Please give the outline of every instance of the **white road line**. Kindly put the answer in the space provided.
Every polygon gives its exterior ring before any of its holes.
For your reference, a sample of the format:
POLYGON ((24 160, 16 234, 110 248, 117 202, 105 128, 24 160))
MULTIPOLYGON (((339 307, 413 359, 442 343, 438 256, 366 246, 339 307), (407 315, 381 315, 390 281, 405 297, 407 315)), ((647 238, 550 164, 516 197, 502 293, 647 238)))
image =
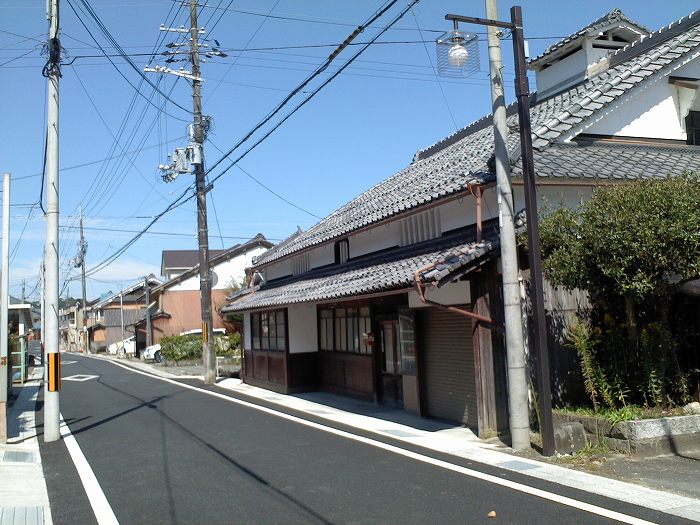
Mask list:
POLYGON ((369 438, 353 434, 349 432, 330 427, 245 401, 166 378, 161 377, 109 360, 103 360, 132 372, 215 397, 306 426, 365 444, 448 470, 534 496, 624 523, 632 525, 659 525, 652 522, 571 498, 474 470, 407 450, 369 438))
POLYGON ((72 460, 77 470, 82 483, 96 518, 99 525, 120 525, 93 471, 79 446, 76 439, 72 434, 62 415, 60 415, 60 432, 62 436, 72 460))

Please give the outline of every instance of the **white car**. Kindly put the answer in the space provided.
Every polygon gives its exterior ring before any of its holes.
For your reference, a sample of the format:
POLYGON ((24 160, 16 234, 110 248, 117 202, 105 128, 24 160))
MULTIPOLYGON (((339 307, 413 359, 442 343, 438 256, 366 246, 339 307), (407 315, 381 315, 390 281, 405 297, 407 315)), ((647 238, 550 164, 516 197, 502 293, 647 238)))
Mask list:
POLYGON ((129 354, 133 355, 135 352, 136 341, 135 340, 135 335, 127 338, 122 341, 118 341, 109 345, 106 351, 110 354, 129 354))
POLYGON ((147 360, 152 360, 158 363, 162 362, 163 358, 161 352, 161 344, 155 344, 145 348, 142 353, 143 358, 147 360))

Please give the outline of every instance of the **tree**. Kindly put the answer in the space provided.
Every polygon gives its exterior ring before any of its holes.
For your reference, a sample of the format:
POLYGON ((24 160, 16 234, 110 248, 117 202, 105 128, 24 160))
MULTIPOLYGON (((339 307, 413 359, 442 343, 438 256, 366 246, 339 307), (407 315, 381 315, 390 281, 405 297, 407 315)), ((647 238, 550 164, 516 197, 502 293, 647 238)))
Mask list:
POLYGON ((544 271, 550 280, 567 288, 580 288, 588 291, 594 299, 605 300, 615 296, 630 298, 637 305, 649 300, 667 300, 677 289, 679 283, 700 276, 700 176, 692 174, 686 174, 680 177, 646 180, 597 188, 590 199, 576 210, 558 209, 541 220, 541 234, 544 271))
POLYGON ((574 210, 563 208, 544 212, 540 225, 540 232, 544 272, 552 283, 570 289, 577 288, 587 291, 598 312, 598 328, 603 336, 599 345, 608 348, 597 353, 607 364, 610 377, 624 377, 635 373, 644 399, 672 401, 669 392, 675 389, 679 399, 683 397, 685 376, 679 372, 676 352, 677 344, 672 335, 669 314, 672 297, 683 282, 700 277, 700 177, 696 174, 687 173, 681 176, 637 181, 595 188, 591 198, 574 210), (629 371, 628 363, 644 363, 644 370, 629 371))

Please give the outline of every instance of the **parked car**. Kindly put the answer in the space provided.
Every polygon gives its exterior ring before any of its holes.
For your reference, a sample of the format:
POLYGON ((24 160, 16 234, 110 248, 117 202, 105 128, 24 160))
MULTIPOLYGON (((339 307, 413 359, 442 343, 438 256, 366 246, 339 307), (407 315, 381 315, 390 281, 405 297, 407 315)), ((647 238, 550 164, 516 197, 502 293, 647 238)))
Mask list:
POLYGON ((107 348, 107 352, 110 354, 129 354, 133 355, 135 352, 136 341, 135 340, 135 335, 127 338, 122 341, 118 341, 109 345, 107 348))
POLYGON ((163 359, 161 351, 161 344, 155 344, 145 348, 142 353, 142 356, 147 360, 152 360, 158 363, 162 363, 163 359))

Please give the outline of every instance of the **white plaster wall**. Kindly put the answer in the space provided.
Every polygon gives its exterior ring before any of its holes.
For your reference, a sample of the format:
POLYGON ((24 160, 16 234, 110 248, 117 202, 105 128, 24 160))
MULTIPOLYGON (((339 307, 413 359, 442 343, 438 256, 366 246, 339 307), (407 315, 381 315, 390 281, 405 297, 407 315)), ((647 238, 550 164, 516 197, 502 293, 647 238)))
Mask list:
MULTIPOLYGON (((668 83, 668 77, 664 76, 645 88, 636 90, 631 98, 627 99, 624 104, 619 105, 610 110, 596 122, 584 130, 585 133, 680 140, 686 140, 684 125, 679 115, 678 108, 678 92, 676 88, 668 83)), ((696 78, 700 77, 700 58, 695 58, 670 74, 674 76, 696 78)))
POLYGON ((335 260, 335 256, 334 243, 330 243, 319 247, 311 251, 310 256, 310 267, 311 269, 333 264, 335 260))
MULTIPOLYGON (((228 261, 225 261, 212 267, 212 271, 216 273, 216 282, 211 289, 225 289, 233 277, 239 282, 245 277, 245 268, 252 264, 251 258, 264 252, 265 248, 257 248, 246 253, 235 257, 228 261)), ((172 287, 171 290, 176 291, 184 291, 199 290, 199 273, 172 287)))
POLYGON ((579 79, 583 79, 588 65, 588 59, 585 51, 582 49, 572 55, 564 59, 545 69, 536 72, 536 77, 537 91, 543 93, 558 85, 559 83, 567 81, 566 84, 573 83, 572 77, 579 79))
MULTIPOLYGON (((452 230, 471 225, 476 223, 476 197, 472 196, 466 196, 439 206, 443 234, 452 230)), ((494 188, 485 190, 483 194, 482 203, 482 220, 485 221, 498 215, 497 195, 494 188)))
POLYGON ((393 221, 385 225, 380 225, 367 231, 356 234, 349 237, 349 256, 352 258, 399 245, 400 233, 399 226, 397 221, 393 221))
POLYGON ((252 349, 251 325, 250 324, 250 313, 246 311, 243 315, 243 349, 252 349))
POLYGON ((265 277, 267 281, 270 281, 279 278, 287 276, 292 275, 292 262, 291 258, 280 261, 274 263, 266 267, 265 272, 265 277))
POLYGON ((289 342, 289 353, 318 352, 318 347, 316 304, 302 303, 289 306, 287 310, 287 314, 289 342))
MULTIPOLYGON (((564 185, 555 185, 551 186, 539 185, 537 189, 538 205, 539 210, 546 206, 552 209, 560 208, 562 205, 571 209, 575 209, 584 201, 589 199, 593 190, 592 186, 582 186, 570 184, 564 185)), ((525 208, 524 193, 522 183, 513 187, 513 192, 515 203, 515 209, 516 213, 525 208)))
MULTIPOLYGON (((441 288, 426 288, 425 295, 427 299, 446 305, 470 304, 471 300, 469 281, 460 281, 446 285, 441 288)), ((416 291, 410 291, 408 295, 409 303, 409 308, 421 308, 431 306, 421 302, 416 291)))

